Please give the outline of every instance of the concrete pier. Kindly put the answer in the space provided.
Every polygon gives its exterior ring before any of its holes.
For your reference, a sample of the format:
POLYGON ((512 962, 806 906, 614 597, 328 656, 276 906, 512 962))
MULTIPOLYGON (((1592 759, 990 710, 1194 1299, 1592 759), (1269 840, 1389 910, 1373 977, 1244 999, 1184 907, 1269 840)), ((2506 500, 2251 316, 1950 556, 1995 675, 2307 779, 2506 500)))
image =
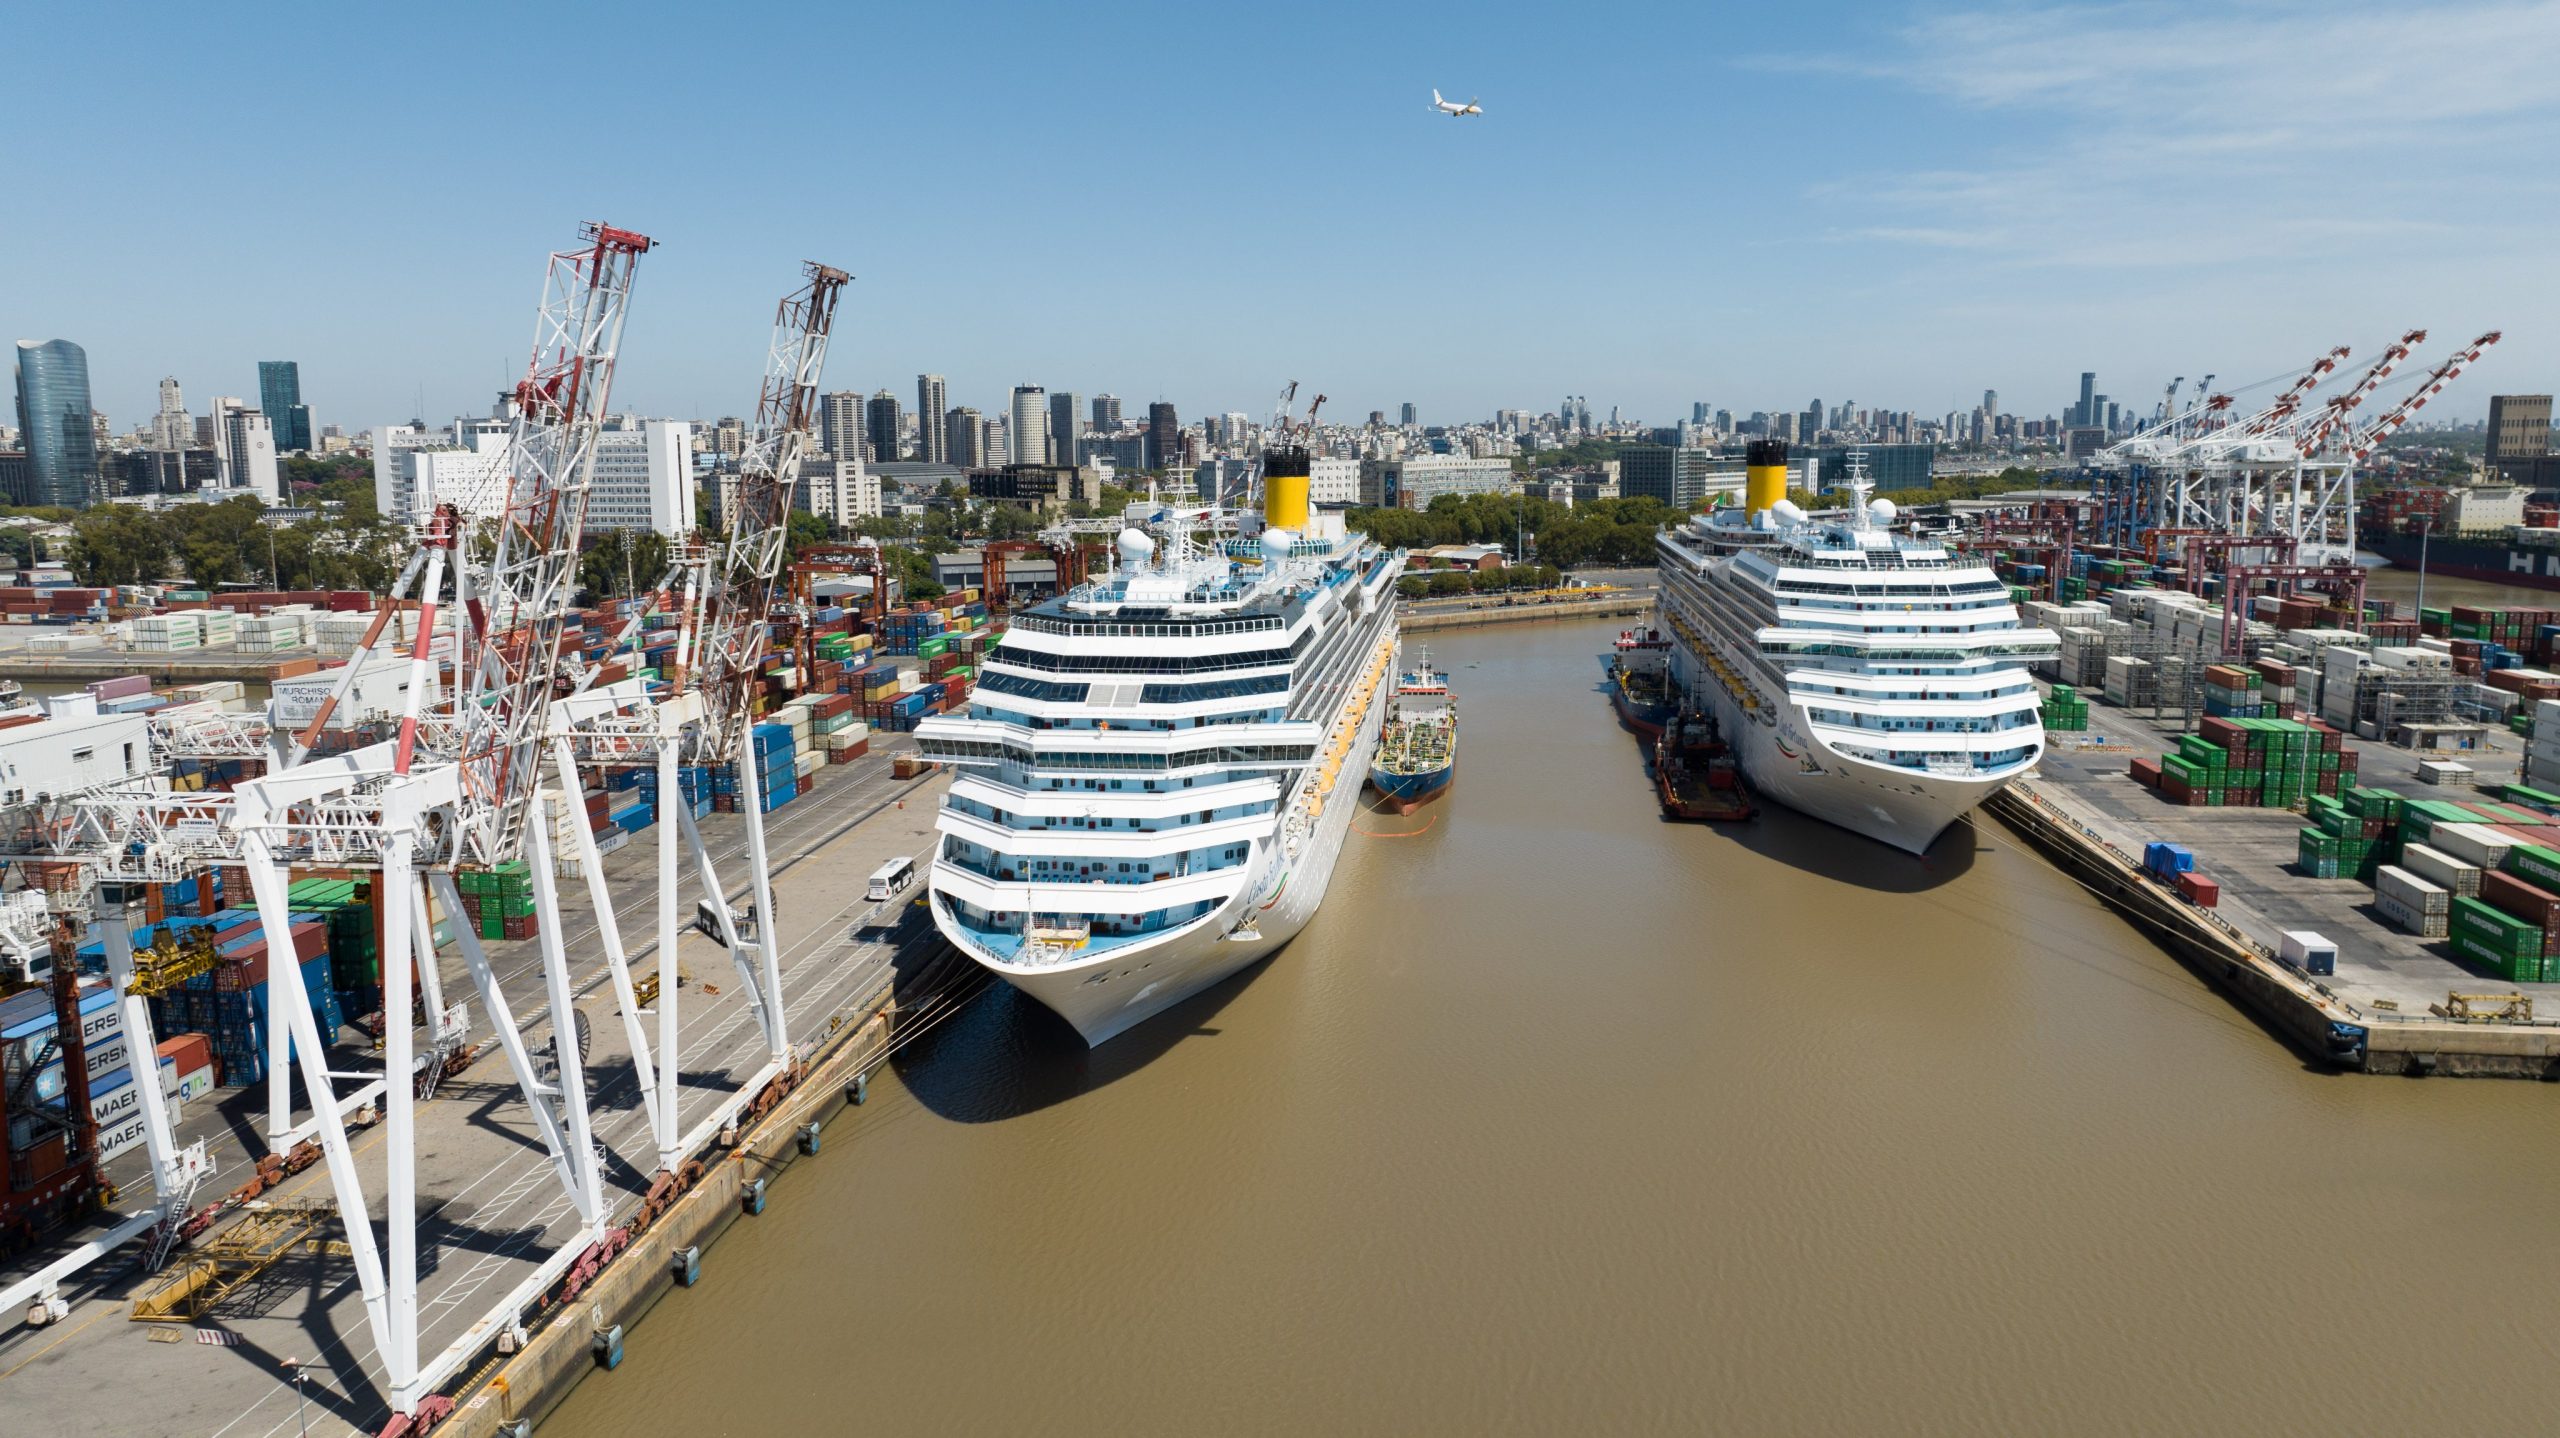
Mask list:
MULTIPOLYGON (((2173 744, 2177 729, 2093 701, 2088 734, 2053 733, 2038 775, 1995 797, 1984 809, 2083 882, 2308 1058, 2361 1072, 2560 1079, 2560 985, 2513 984, 2454 959, 2442 941, 2423 940, 2386 923, 2374 908, 2372 890, 2356 879, 2314 880, 2292 868, 2302 814, 2275 808, 2189 808, 2168 803, 2129 777, 2130 759, 2156 756, 2173 744), (2219 905, 2200 909, 2139 869, 2143 845, 2156 839, 2191 847, 2198 870, 2221 885, 2219 905), (2532 1022, 2452 1020, 2433 1013, 2455 994, 2521 994, 2535 1000, 2532 1022), (2276 957, 2283 931, 2317 930, 2339 946, 2337 973, 2315 979, 2276 957)), ((2349 739, 2361 757, 2360 782, 2414 797, 2478 797, 2416 782, 2416 753, 2349 739)), ((2491 735, 2488 750, 2463 755, 2487 781, 2512 779, 2520 753, 2512 735, 2491 735)))
MULTIPOLYGON (((785 998, 802 1077, 734 1141, 695 1152, 700 1176, 569 1302, 527 1316, 528 1340, 515 1355, 488 1349, 449 1393, 461 1405, 436 1431, 481 1434, 547 1410, 592 1366, 595 1333, 634 1321, 669 1288, 675 1251, 709 1246, 741 1210, 744 1190, 799 1160, 798 1129, 843 1107, 846 1083, 878 1062, 903 1018, 965 1000, 984 980, 934 933, 917 885, 883 905, 863 898, 863 878, 885 858, 925 852, 944 779, 933 771, 901 781, 891 767, 912 741, 882 734, 865 760, 827 768, 809 797, 768 815, 785 998)), ((29 1329, 17 1313, 0 1315, 0 1411, 78 1415, 89 1431, 128 1433, 294 1432, 300 1419, 285 1359, 299 1360, 314 1433, 377 1432, 390 1415, 359 1294, 344 1257, 309 1251, 281 1259, 266 1275, 185 1326, 132 1322, 133 1301, 162 1282, 114 1260, 81 1277, 62 1323, 29 1329)), ((448 1080, 419 1111, 419 1200, 429 1252, 419 1288, 420 1347, 431 1355, 453 1342, 552 1253, 579 1242, 579 1227, 500 1055, 491 1052, 448 1080)), ((566 934, 594 1044, 588 1070, 614 1225, 637 1226, 656 1160, 582 884, 570 883, 566 934)), ((725 953, 688 931, 680 954, 686 972, 681 1127, 690 1128, 764 1063, 765 1051, 725 953)), ((263 1152, 263 1090, 226 1090, 186 1108, 179 1139, 205 1138, 217 1164, 203 1201, 238 1187, 263 1152)), ((605 860, 608 882, 638 969, 650 971, 655 830, 605 860)), ((532 941, 491 944, 493 966, 536 1042, 548 1042, 532 941)), ((744 882, 742 825, 734 815, 705 819, 705 836, 732 886, 744 882)), ((265 1204, 327 1203, 330 1183, 317 1165, 262 1194, 265 1204)), ((357 1130, 353 1146, 379 1214, 382 1163, 377 1132, 357 1130)), ((121 1155, 108 1175, 148 1199, 138 1161, 121 1155)), ((448 993, 468 993, 457 955, 446 953, 448 993)), ((370 1056, 342 1049, 332 1067, 360 1070, 370 1056)), ((335 1237, 334 1217, 314 1237, 335 1237)))
POLYGON ((1652 612, 1656 597, 1649 591, 1616 594, 1589 600, 1507 603, 1498 595, 1467 600, 1405 601, 1400 624, 1405 634, 1495 624, 1581 620, 1616 617, 1639 617, 1652 612))

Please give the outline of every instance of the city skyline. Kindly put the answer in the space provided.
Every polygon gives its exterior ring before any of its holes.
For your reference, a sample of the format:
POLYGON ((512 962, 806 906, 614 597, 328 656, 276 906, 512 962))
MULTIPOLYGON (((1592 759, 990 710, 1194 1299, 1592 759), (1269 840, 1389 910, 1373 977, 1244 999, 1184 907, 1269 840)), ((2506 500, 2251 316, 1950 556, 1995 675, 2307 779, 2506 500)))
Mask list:
MULTIPOLYGON (((908 392, 928 365, 955 399, 998 413, 1023 375, 1059 390, 1259 415, 1290 378, 1330 393, 1341 412, 1469 416, 1567 391, 1672 423, 1698 394, 1854 392, 1927 413, 1965 408, 1988 387, 2029 415, 2060 414, 2071 374, 2100 369, 2120 402, 2146 406, 2172 374, 2277 375, 2342 342, 2367 354, 2412 324, 2447 344, 2494 327, 2509 337, 2449 412, 2478 418, 2486 389, 2547 390, 2560 363, 2560 305, 2536 279, 2551 198, 2487 168, 2552 136, 2560 6, 2462 4, 2410 16, 2378 5, 2260 5, 2228 18, 2151 5, 1881 6, 1837 3, 1715 18, 1713 51, 1623 44, 1693 18, 1673 6, 1607 6, 1558 28, 1521 9, 1388 17, 1324 11, 1283 30, 1181 10, 1185 37, 1250 59, 1098 88, 1077 77, 1158 28, 1024 12, 1005 25, 911 11, 873 17, 839 84, 764 103, 671 108, 609 92, 597 104, 605 161, 579 172, 481 165, 512 124, 503 105, 450 104, 425 115, 292 78, 339 55, 403 44, 398 20, 348 12, 258 36, 172 6, 155 30, 172 42, 137 57, 82 44, 76 15, 33 14, 21 26, 31 105, 113 93, 95 125, 31 155, 25 192, 106 214, 119 182, 217 105, 311 145, 312 206, 281 229, 271 194, 209 194, 184 246, 123 227, 17 225, 0 238, 4 337, 73 340, 89 353, 95 399, 121 430, 150 416, 163 375, 202 393, 249 393, 261 356, 294 355, 312 412, 347 429, 479 410, 521 368, 534 259, 591 217, 633 225, 665 242, 643 265, 616 407, 699 417, 748 412, 772 303, 805 257, 853 270, 828 386, 908 392), (903 204, 887 224, 857 196, 808 195, 752 218, 706 197, 797 178, 744 139, 776 125, 804 138, 885 136, 955 84, 1013 98, 937 117, 934 147, 852 140, 903 204), (1106 157, 1098 203, 1033 233, 967 224, 960 173, 932 156, 1004 153, 1033 105, 1045 144, 1106 157), (369 199, 386 175, 472 173, 472 223, 377 226, 369 199), (1317 187, 1260 180, 1339 163, 1425 185, 1329 226, 1317 187), (1431 83, 1486 97, 1484 120, 1433 125, 1421 102, 1431 83), (1113 187, 1155 173, 1184 175, 1167 204, 1114 201, 1113 187), (2390 125, 2313 129, 2305 113, 2387 113, 2390 125), (2465 201, 2489 188, 2516 203, 2482 227, 2465 201), (2215 203, 2161 202, 2204 169, 2215 203), (1306 208, 1288 224, 1238 223, 1276 203, 1306 208), (1014 284, 1029 256, 1064 283, 1014 284), (1656 198, 1635 209, 1611 199, 1632 182, 1656 198)), ((700 94, 752 93, 760 65, 801 40, 810 16, 787 6, 688 27, 668 13, 601 38, 597 62, 646 72, 680 60, 700 94)), ((524 38, 450 78, 461 101, 525 93, 573 20, 479 7, 456 19, 524 38)))

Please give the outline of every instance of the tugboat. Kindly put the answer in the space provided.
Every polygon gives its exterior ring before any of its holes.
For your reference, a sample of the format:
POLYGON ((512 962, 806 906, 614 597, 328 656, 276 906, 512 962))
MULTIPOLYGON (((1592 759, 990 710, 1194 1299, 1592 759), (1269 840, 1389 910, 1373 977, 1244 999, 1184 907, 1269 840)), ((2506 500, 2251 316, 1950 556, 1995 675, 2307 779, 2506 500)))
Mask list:
POLYGON ((1369 783, 1404 816, 1446 789, 1453 780, 1457 729, 1454 700, 1445 675, 1432 668, 1426 647, 1416 669, 1403 671, 1370 768, 1369 783))
POLYGON ((1647 740, 1658 739, 1678 708, 1665 649, 1639 643, 1630 645, 1623 639, 1609 666, 1610 695, 1624 726, 1647 740))
POLYGON ((1658 795, 1665 818, 1677 821, 1732 822, 1750 818, 1757 812, 1736 761, 1723 742, 1711 716, 1690 709, 1677 715, 1656 739, 1652 757, 1658 795))

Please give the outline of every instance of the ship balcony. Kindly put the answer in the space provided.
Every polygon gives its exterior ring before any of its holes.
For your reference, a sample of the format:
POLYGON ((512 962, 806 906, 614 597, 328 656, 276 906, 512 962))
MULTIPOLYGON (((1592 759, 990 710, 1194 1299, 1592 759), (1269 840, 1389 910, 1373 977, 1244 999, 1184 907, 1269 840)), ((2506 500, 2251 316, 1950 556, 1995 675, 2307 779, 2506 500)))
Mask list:
POLYGON ((1205 725, 1183 730, 1158 730, 1132 727, 1097 730, 1038 729, 1003 721, 942 715, 933 721, 932 737, 946 742, 987 744, 1064 755, 1125 755, 1164 756, 1192 751, 1232 733, 1232 742, 1266 745, 1318 744, 1323 736, 1320 724, 1297 721, 1259 722, 1247 725, 1205 725))
POLYGON ((994 910, 936 891, 933 898, 935 916, 943 932, 982 960, 1013 968, 1044 968, 1071 964, 1169 940, 1195 928, 1219 911, 1219 904, 1202 900, 1181 908, 1105 920, 1089 912, 994 910))
POLYGON ((1024 788, 1003 784, 981 772, 964 770, 954 776, 950 797, 1020 817, 1151 817, 1168 811, 1211 811, 1256 805, 1276 806, 1281 794, 1278 781, 1266 778, 1183 786, 1180 780, 1119 780, 1132 786, 1124 790, 1091 790, 1024 788))
POLYGON ((988 910, 1013 913, 1066 912, 1134 917, 1199 903, 1222 904, 1236 896, 1254 870, 1250 851, 1246 859, 1215 870, 1195 870, 1186 875, 1159 875, 1142 882, 1119 882, 1116 872, 1109 881, 1073 877, 1001 880, 938 855, 930 871, 933 890, 988 910))
POLYGON ((2042 729, 2008 730, 1993 734, 1896 734, 1889 736, 1816 724, 1813 736, 1823 747, 1841 758, 1866 765, 1946 778, 1995 780, 2008 777, 2031 767, 2043 752, 2042 729))
POLYGON ((1205 848, 1219 848, 1268 838, 1275 828, 1277 815, 1273 811, 1158 829, 1104 828, 1101 820, 1057 818, 1052 825, 1008 826, 945 808, 935 823, 942 834, 1002 854, 1014 854, 1036 845, 1045 856, 1096 862, 1154 860, 1205 848))

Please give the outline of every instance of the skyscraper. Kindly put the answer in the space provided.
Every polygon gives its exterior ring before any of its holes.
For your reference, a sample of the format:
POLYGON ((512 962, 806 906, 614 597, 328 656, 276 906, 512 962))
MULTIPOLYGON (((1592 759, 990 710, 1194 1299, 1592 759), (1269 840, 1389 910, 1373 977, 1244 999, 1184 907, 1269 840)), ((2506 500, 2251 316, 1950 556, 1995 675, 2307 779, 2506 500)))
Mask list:
POLYGON ((1418 408, 1413 402, 1406 402, 1401 405, 1400 420, 1401 425, 1409 427, 1418 424, 1418 408))
POLYGON ((901 433, 901 411, 898 399, 884 387, 871 396, 866 407, 866 430, 870 452, 867 458, 879 463, 897 462, 902 456, 901 433))
POLYGON ((1817 398, 1812 400, 1803 413, 1799 425, 1800 432, 1808 441, 1823 427, 1825 414, 1822 402, 1817 398))
POLYGON ((2096 396, 2094 388, 2095 372, 2083 372, 2080 377, 2079 398, 2069 422, 2074 427, 2092 427, 2097 421, 2096 396))
POLYGON ((18 420, 30 472, 29 492, 39 504, 85 507, 104 497, 85 352, 75 343, 59 339, 43 342, 24 340, 17 343, 16 366, 18 420))
POLYGON ((277 460, 278 450, 270 417, 259 410, 235 407, 223 411, 220 444, 222 468, 232 489, 254 493, 272 507, 281 500, 281 486, 277 460))
POLYGON ((1099 433, 1110 434, 1118 431, 1122 424, 1121 402, 1118 397, 1107 393, 1094 396, 1091 402, 1091 417, 1093 429, 1099 433))
POLYGON ((173 376, 161 380, 159 409, 152 427, 152 449, 164 452, 181 451, 190 447, 193 441, 192 424, 186 412, 179 382, 173 376))
POLYGON ((260 411, 268 417, 273 427, 276 446, 282 452, 309 451, 313 446, 310 413, 301 396, 297 361, 260 361, 259 365, 260 411))
POLYGON ((1084 429, 1084 398, 1072 392, 1060 391, 1050 395, 1049 429, 1052 464, 1071 465, 1077 463, 1077 438, 1084 429))
POLYGON ((841 461, 863 459, 867 437, 864 396, 857 392, 840 391, 823 394, 820 401, 820 448, 830 458, 841 461))
POLYGON ((918 458, 924 462, 937 463, 949 462, 950 452, 947 427, 942 421, 948 410, 946 381, 943 375, 926 373, 917 376, 918 458))
POLYGON ((1982 409, 1987 418, 1996 418, 1999 413, 1999 404, 1996 390, 1986 389, 1983 396, 1982 409))
POLYGON ((965 469, 981 468, 985 466, 984 430, 981 413, 971 407, 962 406, 948 410, 944 420, 944 461, 965 469))
POLYGON ((1161 470, 1179 463, 1181 458, 1181 432, 1174 406, 1168 402, 1150 403, 1145 451, 1146 469, 1161 470))
POLYGON ((1050 414, 1045 389, 1036 385, 1017 385, 1012 393, 1008 432, 1008 463, 1049 463, 1048 439, 1050 414))

